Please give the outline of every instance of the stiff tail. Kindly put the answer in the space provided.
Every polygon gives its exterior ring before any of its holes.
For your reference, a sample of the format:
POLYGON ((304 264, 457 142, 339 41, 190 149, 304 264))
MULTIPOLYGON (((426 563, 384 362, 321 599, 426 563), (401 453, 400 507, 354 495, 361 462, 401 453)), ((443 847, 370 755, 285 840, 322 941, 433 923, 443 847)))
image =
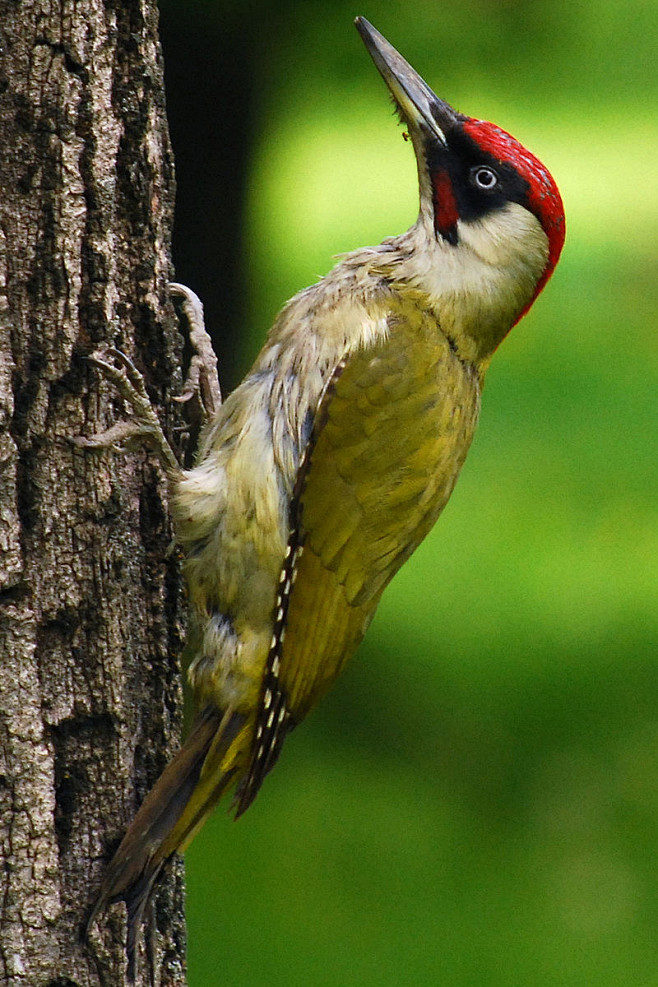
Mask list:
POLYGON ((134 981, 136 973, 137 940, 145 909, 155 882, 167 859, 177 850, 184 849, 201 826, 221 796, 244 768, 249 755, 248 744, 252 727, 244 715, 228 710, 223 714, 209 707, 198 718, 185 744, 165 769, 145 799, 122 841, 104 876, 100 891, 87 925, 88 930, 97 915, 113 902, 123 900, 127 908, 127 937, 128 977, 134 981))

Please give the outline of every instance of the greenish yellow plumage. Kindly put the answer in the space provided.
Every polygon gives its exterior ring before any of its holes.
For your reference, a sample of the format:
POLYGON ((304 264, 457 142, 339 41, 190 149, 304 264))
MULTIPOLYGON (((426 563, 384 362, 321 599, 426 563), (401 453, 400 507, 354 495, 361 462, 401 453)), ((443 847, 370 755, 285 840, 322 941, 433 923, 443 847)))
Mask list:
POLYGON ((294 719, 301 719, 330 685, 363 636, 386 585, 431 528, 451 492, 472 437, 479 408, 479 379, 472 367, 463 365, 439 331, 434 317, 414 307, 401 305, 389 318, 390 332, 377 344, 353 354, 331 384, 322 403, 300 502, 300 524, 304 546, 289 604, 281 662, 280 681, 294 719))
MULTIPOLYGON (((346 255, 329 275, 291 300, 279 315, 249 375, 212 418, 202 435, 195 467, 183 472, 161 433, 159 447, 170 479, 172 511, 189 586, 191 663, 189 675, 199 710, 189 738, 147 797, 105 875, 97 907, 122 897, 129 909, 129 953, 134 959, 137 930, 152 886, 168 856, 188 843, 222 794, 235 787, 238 814, 250 806, 287 736, 326 692, 363 637, 386 585, 431 529, 453 490, 478 418, 481 385, 494 350, 541 290, 557 261, 565 234, 560 196, 544 166, 500 128, 458 114, 442 101, 372 26, 359 18, 357 25, 404 118, 417 156, 420 192, 420 217, 407 233, 346 255)), ((152 409, 144 406, 139 383, 128 395, 151 442, 157 434, 152 409)), ((136 369, 117 354, 134 382, 136 369)))
POLYGON ((329 687, 361 641, 387 583, 429 531, 449 497, 470 444, 478 415, 482 367, 461 357, 459 342, 444 335, 433 300, 399 277, 410 234, 347 256, 326 278, 291 301, 282 312, 250 374, 225 403, 201 440, 198 465, 171 477, 172 508, 179 542, 187 552, 186 569, 191 609, 190 639, 196 654, 189 671, 199 710, 199 724, 143 805, 107 873, 99 904, 122 894, 129 901, 135 929, 156 874, 173 851, 186 846, 224 791, 237 784, 239 812, 251 803, 291 727, 300 722, 329 687), (296 558, 295 573, 286 567, 296 558))

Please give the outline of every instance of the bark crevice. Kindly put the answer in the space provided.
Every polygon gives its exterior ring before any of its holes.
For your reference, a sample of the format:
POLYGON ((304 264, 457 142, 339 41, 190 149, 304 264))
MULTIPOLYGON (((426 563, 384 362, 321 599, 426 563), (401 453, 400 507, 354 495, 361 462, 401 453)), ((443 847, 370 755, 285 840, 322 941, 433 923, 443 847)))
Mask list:
MULTIPOLYGON (((124 923, 120 907, 95 929, 88 946, 80 935, 106 862, 143 795, 178 744, 182 711, 179 664, 183 616, 179 561, 168 549, 172 539, 164 478, 154 458, 143 451, 122 458, 75 447, 71 437, 101 431, 124 413, 123 404, 84 358, 103 342, 122 346, 138 363, 169 430, 180 408, 169 397, 179 390, 182 342, 168 293, 173 195, 173 164, 167 129, 156 8, 153 0, 62 2, 0 0, 0 658, 0 978, 10 987, 115 987, 125 982, 124 923)), ((182 987, 185 981, 181 866, 175 866, 160 888, 150 945, 142 969, 142 983, 182 987)))

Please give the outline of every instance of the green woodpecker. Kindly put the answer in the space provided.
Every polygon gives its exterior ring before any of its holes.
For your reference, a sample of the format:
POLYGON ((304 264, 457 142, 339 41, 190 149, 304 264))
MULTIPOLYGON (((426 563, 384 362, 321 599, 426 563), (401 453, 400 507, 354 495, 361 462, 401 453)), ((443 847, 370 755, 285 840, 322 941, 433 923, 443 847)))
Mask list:
POLYGON ((346 255, 326 277, 293 298, 281 311, 248 377, 215 412, 203 432, 194 469, 181 471, 159 430, 134 367, 119 353, 96 361, 112 376, 131 379, 122 386, 135 410, 138 432, 156 437, 169 475, 172 509, 179 543, 185 553, 194 659, 188 672, 199 710, 189 738, 146 798, 107 871, 94 914, 112 900, 125 900, 129 916, 129 953, 133 955, 143 910, 157 876, 170 856, 188 844, 224 792, 234 787, 238 816, 251 804, 287 736, 327 691, 364 636, 386 585, 431 529, 452 492, 476 427, 485 371, 497 346, 533 302, 555 268, 564 240, 563 206, 555 182, 541 162, 500 127, 458 113, 436 95, 396 50, 362 17, 355 24, 387 85, 412 142, 418 166, 420 205, 419 218, 407 232, 346 255))

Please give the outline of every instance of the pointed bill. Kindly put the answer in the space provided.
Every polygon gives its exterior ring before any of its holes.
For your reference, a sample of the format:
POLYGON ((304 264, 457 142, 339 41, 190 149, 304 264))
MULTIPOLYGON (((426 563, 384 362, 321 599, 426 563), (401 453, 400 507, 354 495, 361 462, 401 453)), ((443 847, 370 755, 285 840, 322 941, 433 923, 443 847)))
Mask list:
POLYGON ((446 132, 461 119, 449 105, 437 97, 421 77, 388 41, 364 17, 356 17, 355 24, 377 68, 381 74, 410 128, 415 129, 424 129, 443 145, 447 146, 446 132))

